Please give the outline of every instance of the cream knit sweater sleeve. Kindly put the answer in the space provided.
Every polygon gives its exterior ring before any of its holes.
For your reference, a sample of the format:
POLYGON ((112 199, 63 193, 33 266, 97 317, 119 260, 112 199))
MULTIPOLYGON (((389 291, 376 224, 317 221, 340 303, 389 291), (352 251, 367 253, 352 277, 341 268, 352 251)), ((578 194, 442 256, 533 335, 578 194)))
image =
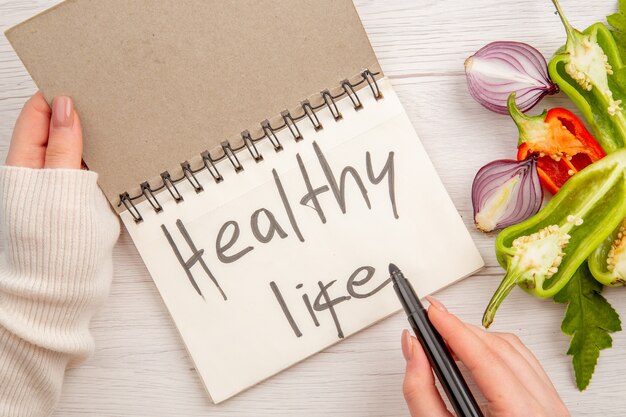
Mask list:
POLYGON ((112 249, 119 233, 119 222, 96 184, 97 174, 87 171, 64 169, 35 169, 11 167, 0 167, 0 227, 2 231, 4 252, 0 253, 0 417, 48 416, 59 398, 66 367, 85 358, 93 351, 94 343, 88 327, 90 320, 107 295, 112 277, 112 249))

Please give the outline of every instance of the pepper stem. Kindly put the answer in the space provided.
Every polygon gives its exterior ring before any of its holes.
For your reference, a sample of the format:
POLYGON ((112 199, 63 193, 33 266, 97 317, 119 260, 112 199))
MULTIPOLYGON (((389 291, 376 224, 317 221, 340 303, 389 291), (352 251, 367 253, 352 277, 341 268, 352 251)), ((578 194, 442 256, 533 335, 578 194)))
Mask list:
POLYGON ((565 16, 565 15, 559 4, 558 0, 552 0, 552 1, 563 24, 565 28, 567 34, 568 40, 574 38, 574 32, 575 30, 569 22, 565 16))
POLYGON ((514 122, 519 126, 521 121, 529 121, 531 118, 519 110, 516 104, 515 97, 516 99, 516 93, 512 92, 509 96, 507 100, 507 108, 510 115, 514 122))
POLYGON ((514 270, 509 270, 496 290, 491 299, 484 313, 482 321, 483 326, 487 328, 492 324, 497 310, 504 300, 518 283, 519 278, 522 274, 518 271, 514 270))
POLYGON ((546 136, 545 119, 547 114, 546 110, 538 116, 530 116, 524 113, 517 107, 515 99, 516 93, 512 91, 507 100, 507 108, 510 116, 518 128, 519 134, 518 146, 526 142, 536 142, 538 137, 542 139, 546 136))

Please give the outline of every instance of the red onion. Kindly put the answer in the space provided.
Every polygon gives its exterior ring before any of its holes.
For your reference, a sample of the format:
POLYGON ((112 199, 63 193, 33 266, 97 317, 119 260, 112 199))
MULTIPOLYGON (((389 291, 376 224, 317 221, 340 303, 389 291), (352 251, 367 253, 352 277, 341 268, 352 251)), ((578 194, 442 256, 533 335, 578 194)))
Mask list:
POLYGON ((475 100, 489 110, 502 114, 507 114, 507 98, 512 92, 516 92, 516 104, 522 112, 529 110, 547 94, 554 94, 559 91, 558 86, 551 81, 548 74, 546 61, 539 51, 527 44, 509 41, 498 41, 487 45, 465 60, 465 69, 469 90, 475 100))
POLYGON ((531 156, 523 161, 507 160, 496 160, 482 167, 475 176, 472 187, 472 200, 475 223, 478 229, 487 232, 497 229, 501 229, 520 222, 537 213, 541 207, 543 196, 543 191, 540 184, 536 161, 536 156, 531 156))

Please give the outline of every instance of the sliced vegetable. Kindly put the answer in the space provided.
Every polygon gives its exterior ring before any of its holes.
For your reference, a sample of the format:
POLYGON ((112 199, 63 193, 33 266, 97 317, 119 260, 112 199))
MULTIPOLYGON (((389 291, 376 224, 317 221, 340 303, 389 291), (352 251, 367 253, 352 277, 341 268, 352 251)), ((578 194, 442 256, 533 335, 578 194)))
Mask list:
POLYGON ((499 41, 487 45, 465 60, 465 69, 469 90, 474 99, 489 110, 502 114, 507 114, 507 98, 511 92, 517 92, 516 98, 517 106, 523 111, 529 110, 546 95, 558 92, 558 87, 549 79, 546 60, 541 53, 531 46, 520 42, 499 41))
POLYGON ((553 108, 537 116, 528 116, 521 112, 515 104, 515 93, 512 93, 508 100, 508 110, 519 131, 519 140, 517 160, 525 160, 530 154, 537 155, 537 168, 540 182, 554 195, 570 177, 588 165, 604 157, 605 153, 585 127, 583 123, 571 112, 563 108, 553 108))
POLYGON ((506 160, 493 161, 481 168, 474 179, 472 187, 472 199, 475 223, 478 229, 487 232, 506 227, 524 220, 537 212, 541 205, 543 196, 536 167, 536 157, 530 157, 522 161, 506 160))
POLYGON ((503 230, 496 238, 496 255, 500 264, 507 269, 506 275, 490 301, 483 317, 483 324, 486 328, 491 324, 498 308, 506 297, 515 286, 519 285, 533 295, 540 297, 551 297, 560 291, 569 281, 576 271, 592 252, 618 225, 626 215, 626 149, 617 151, 590 165, 566 182, 561 189, 538 214, 520 223, 503 230))
POLYGON ((624 219, 620 225, 599 245, 589 257, 588 261, 591 272, 595 279, 604 285, 609 286, 626 285, 626 219, 624 219))
POLYGON ((577 388, 582 391, 588 386, 594 371, 601 350, 612 347, 612 340, 610 333, 621 330, 621 322, 618 314, 601 294, 603 286, 593 279, 586 264, 584 262, 565 287, 554 296, 554 301, 558 303, 567 303, 566 313, 562 323, 561 328, 564 334, 571 336, 571 341, 567 354, 572 356, 572 363, 574 368, 577 388))
POLYGON ((567 33, 567 42, 550 61, 549 66, 550 76, 578 107, 591 127, 595 137, 605 151, 609 153, 621 148, 626 144, 626 112, 625 108, 626 92, 626 70, 614 39, 607 27, 601 23, 594 24, 583 32, 574 29, 564 16, 557 0, 553 0, 567 33))

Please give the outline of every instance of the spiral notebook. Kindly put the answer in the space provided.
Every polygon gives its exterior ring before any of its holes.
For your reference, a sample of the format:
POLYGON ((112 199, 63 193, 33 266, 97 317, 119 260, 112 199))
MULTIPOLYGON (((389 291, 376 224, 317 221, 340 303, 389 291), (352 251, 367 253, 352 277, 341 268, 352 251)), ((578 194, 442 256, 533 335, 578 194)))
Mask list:
POLYGON ((386 267, 391 260, 401 266, 421 295, 429 294, 479 269, 484 264, 427 156, 390 83, 381 70, 353 4, 349 0, 299 1, 185 1, 113 0, 102 2, 74 0, 65 2, 7 31, 7 36, 48 101, 60 93, 73 96, 84 126, 86 164, 101 175, 98 182, 125 224, 176 325, 212 400, 218 403, 399 310, 386 267))

